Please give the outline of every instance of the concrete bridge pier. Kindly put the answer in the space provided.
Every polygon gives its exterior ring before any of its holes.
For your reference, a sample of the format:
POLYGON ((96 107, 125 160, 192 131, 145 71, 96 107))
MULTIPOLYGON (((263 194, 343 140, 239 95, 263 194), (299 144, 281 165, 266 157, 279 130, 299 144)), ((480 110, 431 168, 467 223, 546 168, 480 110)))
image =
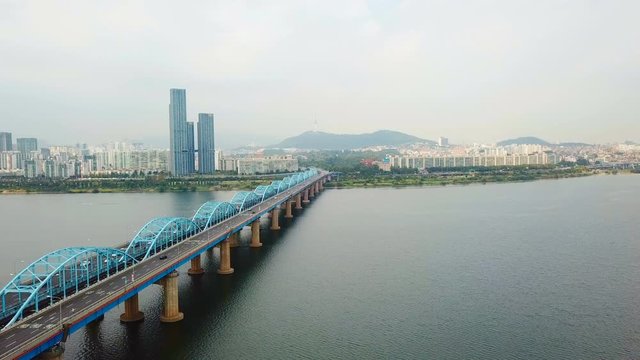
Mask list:
POLYGON ((260 240, 260 220, 258 219, 251 224, 252 237, 251 240, 250 247, 255 248, 261 247, 262 245, 261 241, 260 240))
POLYGON ((310 198, 314 198, 315 196, 315 185, 311 185, 311 187, 309 189, 309 196, 310 198))
POLYGON ((163 312, 160 317, 160 321, 164 323, 170 323, 179 321, 184 318, 184 314, 179 311, 178 284, 178 278, 179 274, 177 271, 173 271, 164 278, 162 282, 164 289, 164 307, 163 312))
POLYGON ((36 359, 43 360, 63 360, 63 355, 65 350, 64 343, 61 343, 56 345, 44 352, 40 354, 36 357, 36 359))
POLYGON ((293 214, 292 209, 293 201, 287 200, 286 203, 285 219, 291 219, 293 218, 293 214))
POLYGON ((319 182, 319 190, 322 191, 324 190, 324 184, 325 180, 324 179, 320 181, 319 182))
POLYGON ((120 315, 120 322, 125 323, 139 322, 144 320, 144 313, 139 310, 139 305, 138 294, 136 294, 124 301, 124 308, 125 312, 120 315))
POLYGON ((232 248, 238 247, 240 245, 239 240, 240 234, 241 233, 237 232, 230 235, 229 240, 229 246, 232 248))
POLYGON ((303 199, 303 203, 306 204, 310 203, 309 196, 310 191, 308 187, 307 189, 305 189, 303 193, 304 197, 303 199))
POLYGON ((280 210, 279 206, 276 206, 273 210, 271 220, 271 230, 280 230, 279 221, 279 216, 280 210))
POLYGON ((191 267, 188 271, 189 276, 190 275, 200 275, 204 273, 204 270, 201 265, 201 257, 202 256, 198 255, 192 259, 191 260, 191 267))
POLYGON ((320 192, 321 188, 320 181, 317 181, 315 184, 315 192, 318 193, 320 192))
POLYGON ((295 201, 296 205, 295 209, 298 210, 304 209, 302 207, 302 194, 300 193, 298 193, 295 201))
POLYGON ((217 272, 218 274, 225 275, 232 274, 235 270, 231 267, 230 250, 230 246, 229 239, 225 239, 224 241, 220 243, 220 263, 219 268, 217 272))

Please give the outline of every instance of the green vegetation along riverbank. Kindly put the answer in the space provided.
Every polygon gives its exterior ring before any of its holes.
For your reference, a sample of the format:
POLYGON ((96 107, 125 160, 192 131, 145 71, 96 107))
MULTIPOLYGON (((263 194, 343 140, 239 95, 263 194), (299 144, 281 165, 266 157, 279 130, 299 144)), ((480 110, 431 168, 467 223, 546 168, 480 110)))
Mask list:
MULTIPOLYGON (((16 178, 8 178, 0 179, 0 194, 51 193, 106 193, 139 192, 179 192, 253 190, 259 185, 263 185, 282 177, 282 175, 252 177, 226 176, 179 178, 147 177, 141 178, 104 178, 56 179, 38 178, 34 179, 16 178)), ((431 186, 462 185, 476 183, 489 183, 512 182, 579 177, 600 174, 614 174, 618 171, 608 171, 590 170, 583 167, 561 168, 517 168, 488 169, 465 171, 446 171, 427 173, 408 173, 401 171, 387 173, 362 169, 340 173, 336 180, 326 185, 331 188, 382 187, 431 186)))
POLYGON ((605 172, 571 168, 573 169, 517 170, 504 170, 492 172, 472 173, 451 172, 445 173, 421 174, 344 174, 334 181, 325 185, 326 187, 337 188, 393 187, 422 186, 434 186, 463 185, 477 183, 485 184, 487 183, 518 182, 548 179, 555 179, 581 177, 599 174, 605 174, 605 172))
POLYGON ((0 180, 0 193, 4 194, 27 193, 109 193, 132 192, 184 192, 207 191, 248 190, 252 190, 259 185, 263 185, 284 176, 277 175, 273 177, 236 177, 232 176, 220 177, 169 178, 157 177, 127 178, 93 178, 71 179, 54 179, 40 178, 30 179, 20 178, 4 179, 0 180))

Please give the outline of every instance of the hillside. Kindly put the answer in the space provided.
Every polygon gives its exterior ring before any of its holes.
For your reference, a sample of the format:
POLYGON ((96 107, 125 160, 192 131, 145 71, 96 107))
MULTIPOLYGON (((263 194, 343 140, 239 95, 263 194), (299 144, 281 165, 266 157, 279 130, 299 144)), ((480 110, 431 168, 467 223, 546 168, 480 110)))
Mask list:
POLYGON ((513 139, 504 140, 497 143, 497 146, 520 145, 551 145, 548 142, 536 137, 529 136, 527 137, 521 137, 513 139))
POLYGON ((275 148, 287 148, 310 149, 335 150, 350 149, 356 149, 377 146, 395 146, 409 143, 424 142, 434 144, 434 142, 396 131, 385 130, 381 130, 373 133, 363 134, 334 134, 330 133, 309 131, 293 137, 288 138, 277 144, 270 147, 275 148))
POLYGON ((573 147, 592 146, 589 144, 578 142, 573 142, 557 143, 553 144, 539 138, 530 136, 528 137, 520 137, 518 138, 505 140, 497 143, 497 146, 520 145, 529 145, 534 144, 538 145, 555 146, 573 147))

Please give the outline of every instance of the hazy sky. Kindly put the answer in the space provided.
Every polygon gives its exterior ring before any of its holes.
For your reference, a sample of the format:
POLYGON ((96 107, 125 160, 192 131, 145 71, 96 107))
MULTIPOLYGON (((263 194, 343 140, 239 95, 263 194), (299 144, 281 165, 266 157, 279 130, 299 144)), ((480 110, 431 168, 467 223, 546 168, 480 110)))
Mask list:
POLYGON ((491 142, 510 137, 533 135, 552 141, 609 142, 640 139, 640 1, 569 1, 557 0, 451 1, 351 1, 347 0, 293 1, 59 1, 0 0, 0 131, 12 131, 15 137, 34 136, 52 143, 100 142, 128 139, 168 145, 168 115, 169 87, 186 88, 188 119, 195 122, 198 112, 215 112, 218 145, 226 147, 251 143, 268 144, 313 128, 317 118, 319 130, 344 133, 368 132, 388 128, 431 139, 443 134, 455 142, 491 142))

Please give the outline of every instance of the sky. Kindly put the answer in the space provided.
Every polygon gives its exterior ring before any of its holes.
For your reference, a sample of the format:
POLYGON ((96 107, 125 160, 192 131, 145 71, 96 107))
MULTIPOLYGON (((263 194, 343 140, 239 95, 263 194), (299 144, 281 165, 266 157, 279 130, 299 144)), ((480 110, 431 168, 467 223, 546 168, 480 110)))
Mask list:
POLYGON ((339 0, 299 1, 58 1, 0 0, 0 131, 11 131, 15 137, 36 137, 49 144, 100 143, 127 140, 168 147, 169 88, 186 88, 188 120, 196 122, 198 112, 215 113, 217 146, 226 148, 249 144, 266 145, 314 129, 337 133, 363 133, 389 128, 432 140, 445 135, 453 143, 494 142, 518 136, 537 136, 552 142, 578 141, 594 143, 640 141, 640 1, 503 0, 383 1, 339 0))

